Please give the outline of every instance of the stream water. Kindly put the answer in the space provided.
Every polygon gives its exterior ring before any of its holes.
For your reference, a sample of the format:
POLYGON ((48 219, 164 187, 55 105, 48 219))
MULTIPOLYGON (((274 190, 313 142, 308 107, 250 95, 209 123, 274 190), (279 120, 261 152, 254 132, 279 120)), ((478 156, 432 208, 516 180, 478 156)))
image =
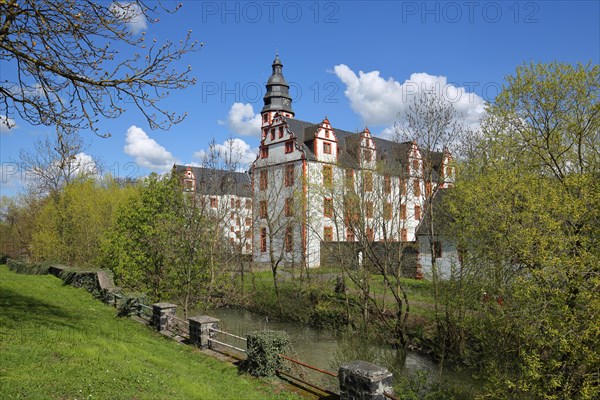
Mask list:
MULTIPOLYGON (((300 324, 292 322, 271 321, 266 317, 243 310, 224 308, 204 312, 205 314, 218 318, 221 322, 221 329, 240 336, 244 336, 250 332, 260 330, 279 330, 287 332, 291 340, 298 359, 303 362, 319 368, 337 373, 335 364, 336 358, 342 347, 348 348, 348 338, 337 337, 328 331, 319 330, 300 324)), ((408 372, 425 371, 431 376, 436 375, 437 366, 426 358, 414 352, 409 351, 404 358, 394 357, 394 349, 385 349, 378 347, 377 351, 388 352, 386 359, 398 359, 404 362, 404 370, 408 372)), ((323 375, 306 370, 302 371, 310 377, 311 381, 316 381, 320 384, 329 387, 335 386, 335 382, 323 375)))

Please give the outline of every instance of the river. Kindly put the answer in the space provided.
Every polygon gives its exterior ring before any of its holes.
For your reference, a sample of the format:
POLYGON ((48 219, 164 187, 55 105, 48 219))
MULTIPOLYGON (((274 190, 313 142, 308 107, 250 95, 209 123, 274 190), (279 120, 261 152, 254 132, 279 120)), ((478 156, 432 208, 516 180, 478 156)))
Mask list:
MULTIPOLYGON (((250 332, 260 330, 279 330, 287 332, 291 340, 298 359, 303 362, 325 370, 336 372, 336 358, 342 357, 340 351, 345 348, 346 354, 348 350, 348 338, 337 337, 329 331, 315 329, 308 326, 293 322, 272 321, 267 317, 243 310, 228 308, 209 310, 204 313, 217 318, 221 321, 221 329, 240 336, 244 336, 250 332)), ((423 371, 432 377, 436 376, 438 368, 435 363, 415 352, 408 351, 405 358, 399 357, 394 357, 394 350, 371 346, 371 350, 376 349, 380 354, 384 351, 387 360, 395 359, 404 361, 403 368, 405 372, 412 372, 423 371)), ((314 372, 302 370, 314 383, 315 379, 319 384, 332 387, 336 384, 331 379, 314 372)), ((356 340, 352 340, 352 347, 356 340)), ((360 339, 355 342, 360 343, 360 339)))

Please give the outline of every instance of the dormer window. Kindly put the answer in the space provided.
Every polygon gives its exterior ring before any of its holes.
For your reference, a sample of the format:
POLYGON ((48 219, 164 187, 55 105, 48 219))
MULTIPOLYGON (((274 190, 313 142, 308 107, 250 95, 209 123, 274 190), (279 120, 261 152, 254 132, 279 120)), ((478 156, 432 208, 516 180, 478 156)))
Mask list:
POLYGON ((364 157, 366 162, 371 162, 372 160, 372 152, 369 150, 364 150, 364 157))
POLYGON ((278 128, 279 134, 279 138, 282 138, 283 136, 284 131, 283 126, 281 126, 278 128))
POLYGON ((331 154, 331 144, 329 143, 324 143, 323 146, 323 152, 326 154, 331 154))
POLYGON ((328 130, 325 130, 325 137, 328 138, 330 137, 329 132, 328 130))
POLYGON ((270 134, 271 140, 275 140, 275 130, 273 127, 270 131, 270 134))
POLYGON ((263 122, 267 122, 268 120, 268 114, 264 113, 266 114, 263 114, 263 122))

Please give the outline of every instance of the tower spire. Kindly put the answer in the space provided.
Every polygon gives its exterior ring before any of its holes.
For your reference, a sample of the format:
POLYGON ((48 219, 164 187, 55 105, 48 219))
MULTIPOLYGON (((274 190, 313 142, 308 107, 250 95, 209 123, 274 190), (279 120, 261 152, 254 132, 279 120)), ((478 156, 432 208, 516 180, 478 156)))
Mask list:
POLYGON ((293 115, 294 115, 291 104, 292 104, 292 99, 289 93, 289 86, 282 73, 283 65, 276 49, 276 56, 272 64, 272 73, 266 85, 267 91, 263 99, 264 101, 264 106, 261 113, 269 112, 280 111, 293 115))

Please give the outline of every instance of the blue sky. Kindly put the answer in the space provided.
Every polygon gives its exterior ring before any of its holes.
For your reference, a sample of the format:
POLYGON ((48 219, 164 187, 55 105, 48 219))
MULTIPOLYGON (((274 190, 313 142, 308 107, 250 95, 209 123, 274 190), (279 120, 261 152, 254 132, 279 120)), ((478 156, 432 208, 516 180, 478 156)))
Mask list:
MULTIPOLYGON (((385 136, 389 133, 398 114, 405 106, 407 94, 424 86, 437 85, 473 125, 481 114, 484 102, 493 100, 504 80, 519 64, 530 62, 600 63, 600 9, 598 1, 493 1, 422 2, 418 1, 322 1, 252 1, 248 2, 184 1, 181 10, 172 15, 161 13, 159 23, 134 27, 146 31, 149 38, 178 41, 191 29, 193 37, 204 44, 201 50, 186 57, 184 65, 190 64, 198 81, 196 85, 165 99, 163 107, 188 114, 186 120, 167 131, 152 131, 139 111, 131 107, 117 120, 102 120, 100 127, 112 133, 112 138, 102 139, 87 131, 81 132, 88 144, 85 153, 100 158, 107 170, 120 177, 145 175, 153 170, 162 172, 174 163, 200 163, 202 152, 213 137, 220 145, 231 137, 243 155, 242 161, 252 161, 259 142, 257 120, 276 49, 283 61, 285 78, 292 84, 293 106, 297 118, 319 123, 326 115, 334 127, 354 131, 368 125, 373 133, 385 136)), ((2 163, 2 195, 13 195, 20 190, 22 176, 13 170, 19 150, 31 148, 35 140, 54 133, 53 128, 32 126, 10 114, 16 125, 12 130, 0 125, 0 159, 2 163)), ((10 75, 12 64, 0 65, 0 77, 10 75)))

